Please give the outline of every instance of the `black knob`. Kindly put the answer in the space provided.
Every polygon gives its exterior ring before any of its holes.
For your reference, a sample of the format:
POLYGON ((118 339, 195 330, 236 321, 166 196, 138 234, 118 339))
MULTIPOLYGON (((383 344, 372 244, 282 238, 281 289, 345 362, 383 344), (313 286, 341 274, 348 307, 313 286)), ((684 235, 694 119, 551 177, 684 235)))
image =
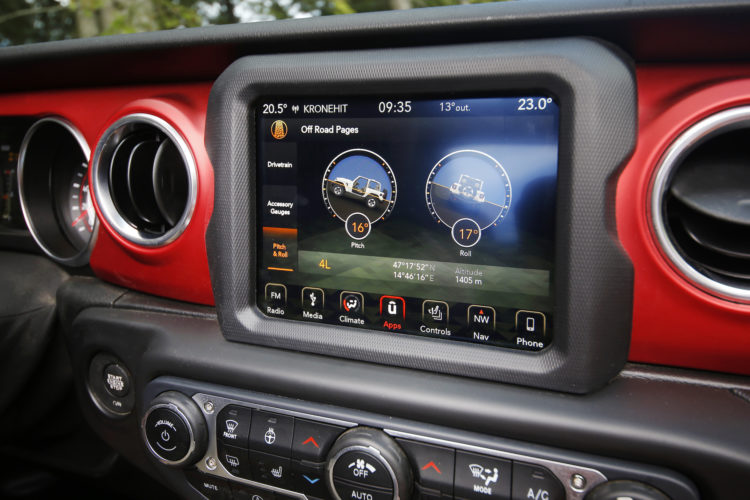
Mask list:
POLYGON ((634 500, 670 500, 668 496, 655 488, 644 483, 628 480, 616 480, 600 484, 595 488, 586 496, 586 500, 616 500, 624 498, 628 498, 634 500))
POLYGON ((205 454, 207 443, 207 426, 201 411, 196 403, 184 394, 174 391, 169 391, 161 394, 152 400, 148 409, 142 420, 142 433, 149 451, 162 463, 172 466, 187 466, 192 464, 205 454))
POLYGON ((382 431, 365 427, 357 427, 342 434, 334 444, 328 454, 327 475, 328 487, 334 499, 391 500, 405 500, 411 498, 413 482, 413 475, 408 459, 403 451, 394 440, 382 431))

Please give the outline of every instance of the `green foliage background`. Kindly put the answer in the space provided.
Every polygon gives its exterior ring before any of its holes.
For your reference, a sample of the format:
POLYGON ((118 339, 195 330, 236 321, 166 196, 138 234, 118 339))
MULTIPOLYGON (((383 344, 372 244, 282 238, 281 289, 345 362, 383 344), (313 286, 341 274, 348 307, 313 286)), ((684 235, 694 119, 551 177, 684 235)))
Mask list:
POLYGON ((242 22, 389 10, 404 9, 484 2, 489 0, 0 0, 0 46, 17 45, 37 42, 125 33, 129 33, 242 22))

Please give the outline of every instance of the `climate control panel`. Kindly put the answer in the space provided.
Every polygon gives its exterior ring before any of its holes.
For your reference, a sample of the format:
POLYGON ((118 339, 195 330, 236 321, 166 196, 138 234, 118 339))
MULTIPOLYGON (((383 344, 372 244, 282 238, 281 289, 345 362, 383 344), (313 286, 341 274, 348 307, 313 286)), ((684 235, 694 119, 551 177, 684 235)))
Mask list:
POLYGON ((633 497, 644 500, 677 498, 698 499, 688 481, 668 471, 612 461, 569 453, 570 461, 540 447, 421 424, 346 409, 166 378, 153 382, 147 392, 151 402, 140 423, 148 450, 163 464, 184 469, 185 479, 207 499, 289 500, 401 500, 412 499, 435 500, 565 500, 617 498, 618 491, 639 491, 649 495, 633 497))

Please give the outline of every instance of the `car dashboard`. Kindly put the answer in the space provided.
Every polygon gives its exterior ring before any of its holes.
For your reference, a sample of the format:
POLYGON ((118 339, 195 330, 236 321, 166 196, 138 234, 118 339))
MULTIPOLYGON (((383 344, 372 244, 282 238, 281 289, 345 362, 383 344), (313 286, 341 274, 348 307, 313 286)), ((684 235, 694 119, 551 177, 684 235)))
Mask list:
POLYGON ((183 499, 479 499, 698 500, 747 498, 750 463, 750 285, 748 137, 750 130, 750 52, 745 41, 750 11, 747 2, 578 2, 518 1, 100 37, 0 49, 0 105, 2 334, 0 412, 4 459, 117 485, 112 472, 124 461, 144 484, 132 498, 155 498, 169 491, 183 499))

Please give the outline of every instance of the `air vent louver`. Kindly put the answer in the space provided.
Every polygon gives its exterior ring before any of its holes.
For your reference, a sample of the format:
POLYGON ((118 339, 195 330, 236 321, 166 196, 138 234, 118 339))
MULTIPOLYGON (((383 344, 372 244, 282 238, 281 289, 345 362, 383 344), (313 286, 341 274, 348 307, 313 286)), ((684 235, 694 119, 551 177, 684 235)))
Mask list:
POLYGON ((104 135, 95 152, 94 165, 95 195, 101 211, 111 226, 122 236, 135 243, 148 246, 157 246, 171 242, 184 230, 190 220, 196 199, 195 172, 195 163, 182 137, 166 122, 154 116, 140 114, 127 116, 115 123, 104 135))
POLYGON ((732 300, 750 301, 750 106, 725 111, 703 120, 684 133, 674 144, 663 160, 655 180, 653 204, 655 229, 665 251, 679 269, 705 289, 732 300))

